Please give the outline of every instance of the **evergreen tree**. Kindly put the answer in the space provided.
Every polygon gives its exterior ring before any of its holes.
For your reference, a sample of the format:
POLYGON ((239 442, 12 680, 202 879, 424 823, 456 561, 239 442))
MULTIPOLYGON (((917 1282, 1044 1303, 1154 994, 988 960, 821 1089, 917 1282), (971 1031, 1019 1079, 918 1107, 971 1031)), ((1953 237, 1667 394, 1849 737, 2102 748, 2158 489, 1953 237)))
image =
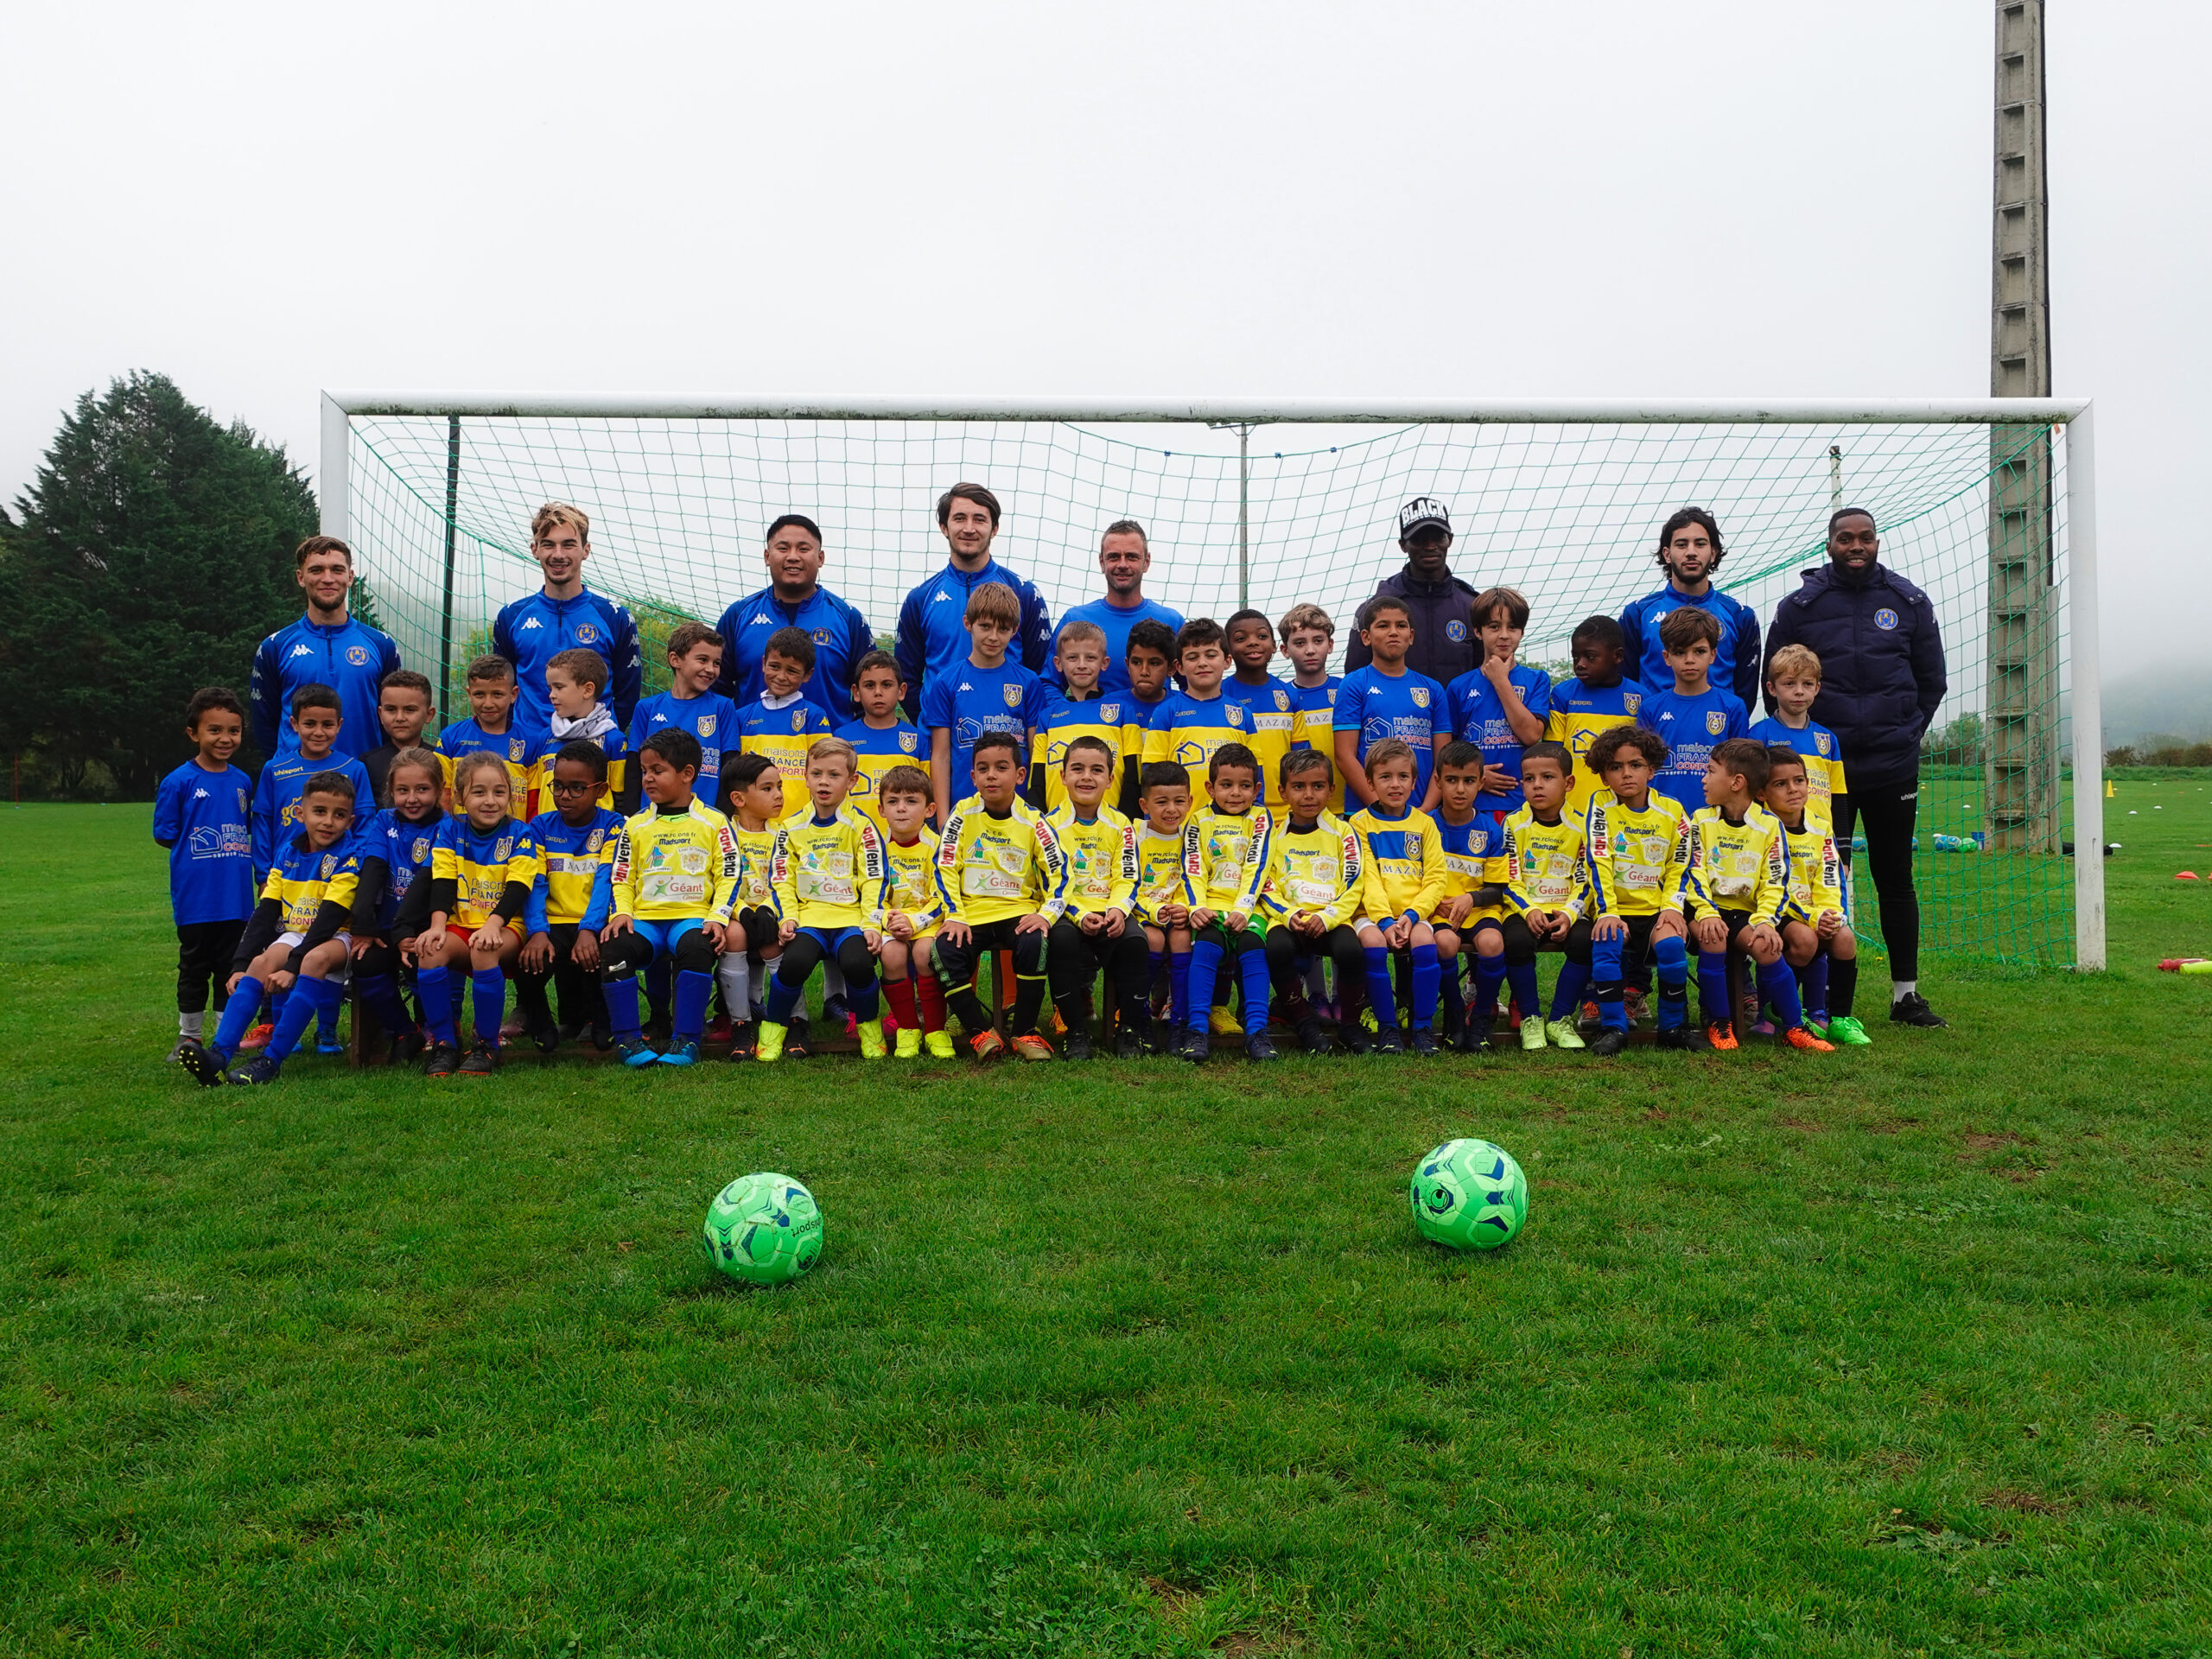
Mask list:
POLYGON ((67 789, 95 761, 107 766, 127 798, 149 798, 159 777, 188 753, 179 728, 186 702, 199 686, 221 683, 244 695, 258 640, 299 613, 302 602, 293 580, 293 548, 318 526, 314 492, 279 447, 264 443, 241 422, 225 429, 160 374, 135 372, 99 397, 87 391, 64 423, 11 524, 0 513, 0 748, 30 753, 67 789))

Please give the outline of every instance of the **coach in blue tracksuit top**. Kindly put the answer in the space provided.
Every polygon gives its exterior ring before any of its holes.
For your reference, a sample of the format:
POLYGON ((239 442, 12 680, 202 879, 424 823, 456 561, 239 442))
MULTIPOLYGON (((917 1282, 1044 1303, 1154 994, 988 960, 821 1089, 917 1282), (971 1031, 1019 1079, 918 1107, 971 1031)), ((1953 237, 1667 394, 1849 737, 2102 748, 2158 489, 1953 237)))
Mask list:
POLYGON ((848 724, 859 716, 849 690, 855 664, 875 645, 873 631, 856 608, 817 582, 824 556, 820 528, 806 516, 789 512, 769 525, 764 556, 772 583, 731 605, 716 626, 723 642, 722 668, 715 690, 741 707, 760 698, 765 685, 760 665, 767 639, 782 626, 797 626, 810 634, 817 652, 814 672, 803 689, 805 698, 829 714, 835 727, 848 724))
POLYGON ((1000 524, 1000 505, 995 494, 980 484, 956 483, 937 503, 938 523, 950 549, 947 566, 911 591, 900 608, 894 654, 906 684, 909 709, 918 710, 927 680, 965 658, 973 645, 964 623, 968 600, 974 588, 986 582, 999 582, 1013 590, 1020 607, 1020 620, 1007 655, 1040 676, 1047 661, 1050 631, 1046 603, 1033 584, 995 561, 988 551, 1000 524))
POLYGON ((382 680, 402 665, 399 652, 391 637, 350 616, 348 597, 354 574, 349 546, 335 537, 315 536, 302 541, 296 552, 296 580, 308 598, 302 619, 265 638, 256 651, 251 668, 249 698, 254 742, 261 755, 270 760, 295 753, 298 745, 289 719, 290 695, 305 684, 327 684, 339 694, 342 721, 334 747, 337 753, 352 760, 384 744, 378 711, 382 680))
POLYGON ((611 683, 603 694, 620 730, 627 731, 642 690, 642 664, 634 620, 624 606, 585 588, 582 571, 589 551, 588 516, 574 506, 556 502, 543 505, 533 518, 531 551, 544 575, 542 590, 510 603, 499 613, 493 628, 493 650, 515 665, 521 725, 537 731, 550 729, 552 713, 545 682, 546 667, 553 655, 573 647, 593 650, 608 664, 611 683))
POLYGON ((1821 688, 1810 717, 1835 734, 1844 761, 1847 791, 1834 802, 1834 827, 1840 850, 1848 848, 1855 827, 1864 831, 1892 978, 1891 1020, 1918 1027, 1943 1025, 1916 990, 1919 910, 1912 878, 1912 840, 1916 823, 1920 744, 1948 687, 1943 649, 1934 607, 1923 590, 1879 563, 1877 526, 1871 512, 1844 508, 1830 518, 1827 564, 1805 569, 1800 590, 1782 601, 1765 637, 1764 662, 1785 645, 1805 645, 1821 659, 1821 688))
POLYGON ((1757 706, 1760 686, 1760 625, 1751 608, 1713 587, 1710 577, 1725 555, 1716 520, 1702 508, 1687 507, 1671 515, 1662 530, 1656 558, 1669 577, 1663 588, 1627 606, 1619 619, 1624 637, 1627 676, 1649 688, 1672 685, 1672 671, 1665 664, 1659 632, 1660 621, 1675 609, 1690 606, 1707 612, 1719 626, 1720 635, 1707 683, 1733 692, 1748 710, 1757 706))

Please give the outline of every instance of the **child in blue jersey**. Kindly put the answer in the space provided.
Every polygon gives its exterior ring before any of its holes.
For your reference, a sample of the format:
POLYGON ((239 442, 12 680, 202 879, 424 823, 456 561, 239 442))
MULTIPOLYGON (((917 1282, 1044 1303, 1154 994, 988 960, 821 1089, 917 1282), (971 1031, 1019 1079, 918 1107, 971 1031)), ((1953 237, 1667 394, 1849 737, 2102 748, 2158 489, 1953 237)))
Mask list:
POLYGON ((871 649, 855 661, 850 692, 860 716, 834 734, 853 747, 859 768, 848 802, 870 817, 880 831, 887 832, 887 820, 880 796, 883 779, 899 767, 918 767, 927 753, 920 729, 899 715, 906 689, 903 676, 892 652, 871 649))
POLYGON ((429 729, 435 711, 432 687, 426 677, 412 671, 398 670, 386 676, 379 688, 377 712, 385 741, 378 747, 359 756, 369 778, 373 799, 385 801, 388 769, 398 753, 420 746, 435 752, 441 747, 437 734, 429 729))
POLYGON ((1514 588, 1493 587, 1476 597, 1471 610, 1484 652, 1478 667, 1455 678, 1446 690, 1449 730, 1454 736, 1481 749, 1484 763, 1482 789, 1475 810, 1493 814, 1498 823, 1525 804, 1519 781, 1520 758, 1525 745, 1543 741, 1551 709, 1552 683, 1543 670, 1516 661, 1529 617, 1529 601, 1514 588))
POLYGON ((1718 744, 1747 734, 1750 721, 1745 704, 1731 692, 1713 687, 1708 683, 1720 626, 1707 611, 1687 607, 1670 612, 1660 626, 1660 636, 1674 683, 1670 689, 1646 691, 1637 715, 1637 724, 1656 733, 1668 747, 1668 761, 1653 779, 1653 786, 1693 813, 1704 808, 1707 765, 1718 744))
POLYGON ((457 812, 442 823, 433 841, 428 922, 415 939, 418 994, 431 1040, 425 1076, 487 1076, 497 1070, 507 972, 520 954, 524 914, 540 866, 538 852, 526 826, 512 816, 506 766, 500 755, 481 751, 454 762, 453 787, 457 812), (453 968, 467 967, 476 1040, 464 1058, 460 1052, 450 979, 453 968))
POLYGON ((251 821, 253 860, 257 883, 264 881, 283 841, 296 829, 297 807, 308 779, 325 771, 340 772, 354 783, 356 789, 355 817, 364 823, 375 809, 366 771, 359 761, 335 751, 342 715, 338 692, 324 685, 307 685, 294 693, 289 721, 296 746, 296 752, 265 761, 255 783, 251 821))
POLYGON ((486 653, 472 660, 465 674, 465 690, 471 710, 469 717, 449 723, 440 734, 437 747, 444 757, 449 809, 455 761, 464 755, 487 752, 500 756, 507 766, 511 794, 517 804, 525 801, 530 785, 530 764, 546 733, 524 719, 518 706, 518 691, 513 664, 505 657, 486 653))
POLYGON ((1267 671, 1274 654, 1274 629, 1262 612, 1245 608, 1232 614, 1224 626, 1225 642, 1233 668, 1223 683, 1223 695, 1245 706, 1249 734, 1245 740, 1261 763, 1264 782, 1263 804, 1274 810, 1283 805, 1281 761, 1287 753, 1307 743, 1294 693, 1287 684, 1267 671))
POLYGON ((738 709, 741 753, 766 755, 773 762, 782 780, 785 801, 795 810, 804 810, 805 754, 818 737, 831 734, 831 721, 826 711, 806 697, 804 691, 813 672, 817 653, 810 636, 795 626, 776 629, 764 646, 761 664, 762 694, 738 709))
POLYGON ((1021 622, 1020 602, 1011 588, 996 582, 977 585, 969 598, 964 616, 972 643, 969 656, 929 678, 919 715, 931 741, 931 767, 939 825, 949 823, 955 798, 967 795, 976 741, 988 731, 1014 735, 1025 763, 1030 752, 1035 728, 1046 707, 1046 690, 1037 676, 1007 656, 1007 648, 1021 622))
POLYGON ((1064 765, 1070 744, 1085 737, 1105 744, 1112 757, 1112 772, 1105 804, 1110 808, 1125 792, 1123 775, 1131 761, 1125 754, 1129 732, 1124 719, 1133 698, 1126 690, 1107 696, 1101 690, 1107 658, 1105 632, 1099 625, 1079 618, 1065 623, 1054 641, 1054 666, 1063 685, 1057 692, 1048 683, 1032 743, 1027 798, 1033 808, 1057 813, 1069 798, 1064 765))
POLYGON ((1601 785, 1582 763, 1598 734, 1614 726, 1636 724, 1645 688, 1624 674, 1624 638, 1619 623, 1611 617, 1593 614, 1577 626, 1571 639, 1571 653, 1576 677, 1554 686, 1545 741, 1560 743, 1568 751, 1573 773, 1564 810, 1578 823, 1586 813, 1592 796, 1601 785))
POLYGON ((539 740, 531 756, 531 785, 526 808, 518 808, 518 817, 550 810, 550 772, 556 756, 569 742, 590 742, 600 748, 607 760, 607 773, 598 805, 614 810, 625 809, 634 802, 637 795, 627 777, 629 749, 622 731, 603 697, 609 672, 605 659, 590 649, 575 648, 554 654, 545 664, 544 680, 551 712, 551 731, 539 740))
POLYGON ((333 977, 346 962, 350 942, 345 933, 359 869, 349 842, 353 817, 353 780, 345 772, 327 768, 308 778, 296 804, 296 829, 281 842, 267 883, 235 952, 227 1002, 213 1042, 186 1044, 178 1061, 203 1085, 272 1083, 312 1020, 327 1007, 334 1015, 343 992, 342 980, 333 977), (265 987, 292 988, 263 1054, 233 1071, 229 1068, 265 987))
POLYGON ((548 786, 554 808, 531 819, 529 831, 537 846, 541 865, 524 912, 524 943, 517 962, 516 987, 527 1034, 542 1052, 552 1053, 563 1034, 571 1039, 589 1028, 595 1046, 603 1051, 612 1041, 598 981, 599 934, 611 914, 611 859, 623 821, 620 814, 599 804, 607 782, 607 761, 595 743, 577 741, 565 745, 554 760, 548 786), (558 984, 562 1021, 556 1026, 545 994, 549 979, 558 984))
POLYGON ((398 751, 386 769, 385 804, 358 836, 359 871, 351 926, 355 985, 360 1005, 374 1014, 388 1037, 388 1062, 397 1064, 415 1059, 424 1045, 419 1021, 406 1008, 397 982, 401 963, 429 917, 429 869, 435 837, 445 817, 440 804, 444 791, 443 758, 420 747, 398 751))
POLYGON ((1376 798, 1364 766, 1365 757, 1375 744, 1391 738, 1407 744, 1414 756, 1415 780, 1410 804, 1425 810, 1433 806, 1433 764, 1439 731, 1448 740, 1443 690, 1435 681, 1407 667, 1407 656, 1415 638, 1410 610, 1403 600, 1382 594, 1370 600, 1358 613, 1361 638, 1373 656, 1370 664, 1344 677, 1336 690, 1332 722, 1336 761, 1346 784, 1347 804, 1368 805, 1376 798))
POLYGON ((188 705, 185 733, 196 747, 194 758, 166 776, 159 785, 153 818, 153 838, 168 851, 173 918, 179 944, 177 995, 180 1039, 168 1058, 176 1063, 188 1043, 200 1040, 210 998, 219 1015, 226 1007, 232 960, 256 900, 248 804, 252 781, 231 761, 243 741, 247 712, 243 700, 226 688, 206 688, 196 692, 188 705))
POLYGON ((1811 720, 1810 711, 1821 690, 1822 671, 1818 655, 1803 645, 1789 644, 1778 648, 1767 665, 1767 692, 1776 712, 1753 722, 1746 734, 1768 744, 1788 746, 1803 760, 1808 789, 1807 812, 1821 825, 1834 825, 1834 800, 1847 792, 1847 785, 1839 741, 1832 731, 1811 720))
MULTIPOLYGON (((627 747, 633 755, 653 732, 671 727, 690 732, 701 744, 702 760, 696 794, 709 802, 719 798, 722 751, 737 744, 737 705, 715 689, 721 677, 727 643, 717 632, 698 622, 684 622, 670 632, 665 651, 671 671, 671 690, 640 701, 626 733, 627 747)), ((541 810, 559 808, 560 802, 539 802, 541 810)))

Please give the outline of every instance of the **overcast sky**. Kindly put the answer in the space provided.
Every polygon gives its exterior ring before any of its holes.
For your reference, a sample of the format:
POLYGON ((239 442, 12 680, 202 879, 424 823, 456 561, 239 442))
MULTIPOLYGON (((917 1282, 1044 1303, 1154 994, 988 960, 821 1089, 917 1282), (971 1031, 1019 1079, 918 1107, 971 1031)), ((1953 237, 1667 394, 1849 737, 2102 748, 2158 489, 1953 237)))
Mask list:
MULTIPOLYGON (((77 394, 138 366, 163 371, 221 418, 241 417, 312 465, 321 385, 976 395, 1645 396, 1980 396, 1987 392, 1993 13, 1969 0, 1529 4, 683 5, 454 4, 72 5, 12 11, 0 68, 0 493, 13 500, 77 394)), ((2202 646, 2212 355, 2198 73, 2212 31, 2202 7, 2110 0, 2053 7, 2050 82, 2056 390, 2098 398, 2107 651, 2202 646)))

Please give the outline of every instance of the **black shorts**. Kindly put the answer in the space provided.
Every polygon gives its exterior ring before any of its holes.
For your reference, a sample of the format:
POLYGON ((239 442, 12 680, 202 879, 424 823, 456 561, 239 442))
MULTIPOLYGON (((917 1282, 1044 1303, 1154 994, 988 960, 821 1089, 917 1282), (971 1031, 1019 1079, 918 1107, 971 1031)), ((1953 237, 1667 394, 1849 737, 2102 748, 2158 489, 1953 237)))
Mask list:
POLYGON ((1751 925, 1751 918, 1749 912, 1739 910, 1721 909, 1716 912, 1727 928, 1726 950, 1742 950, 1741 936, 1751 925))

